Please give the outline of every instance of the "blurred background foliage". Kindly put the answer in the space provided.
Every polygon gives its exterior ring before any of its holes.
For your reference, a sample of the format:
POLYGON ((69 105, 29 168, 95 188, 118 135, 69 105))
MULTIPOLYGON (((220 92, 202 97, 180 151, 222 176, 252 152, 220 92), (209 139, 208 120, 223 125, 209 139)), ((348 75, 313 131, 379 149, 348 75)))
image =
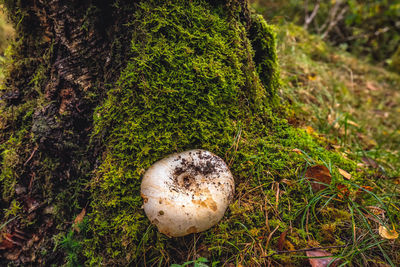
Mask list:
POLYGON ((252 0, 253 6, 260 12, 270 21, 279 25, 289 21, 302 26, 310 32, 321 36, 325 41, 329 41, 333 45, 338 46, 345 50, 360 56, 364 56, 373 62, 382 64, 391 68, 396 71, 400 72, 400 0, 252 0))
POLYGON ((0 5, 0 83, 4 76, 3 69, 4 65, 5 57, 6 50, 11 41, 14 37, 14 31, 13 27, 9 21, 8 20, 3 8, 3 5, 0 5))
POLYGON ((14 35, 14 30, 11 24, 8 20, 6 15, 4 12, 3 7, 4 6, 0 5, 0 56, 4 56, 5 51, 10 42, 14 35))

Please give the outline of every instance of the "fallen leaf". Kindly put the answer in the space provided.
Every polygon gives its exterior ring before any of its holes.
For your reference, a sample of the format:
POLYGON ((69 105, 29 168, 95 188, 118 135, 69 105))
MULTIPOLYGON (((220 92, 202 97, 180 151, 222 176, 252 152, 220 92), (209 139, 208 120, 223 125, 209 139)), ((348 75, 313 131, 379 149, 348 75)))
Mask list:
POLYGON ((367 191, 368 191, 372 192, 373 191, 373 187, 369 186, 360 186, 367 191))
POLYGON ((332 145, 332 147, 336 150, 338 150, 342 147, 339 145, 332 145))
POLYGON ((339 173, 346 179, 349 180, 351 179, 352 175, 345 171, 345 170, 338 168, 339 173))
POLYGON ((377 168, 380 166, 372 159, 367 157, 363 157, 362 160, 366 165, 371 166, 371 167, 376 169, 377 168))
POLYGON ((299 149, 296 148, 292 149, 292 152, 294 152, 298 154, 302 154, 302 151, 299 149))
POLYGON ((380 90, 371 82, 367 82, 366 85, 367 89, 371 91, 375 91, 380 90))
POLYGON ((360 127, 359 124, 358 124, 355 122, 351 120, 347 120, 347 122, 346 120, 347 124, 357 127, 360 127))
POLYGON ((357 167, 362 168, 366 167, 365 166, 365 164, 361 163, 357 163, 357 167))
POLYGON ((348 197, 350 192, 349 191, 346 185, 341 184, 337 184, 337 186, 336 186, 339 192, 338 195, 339 198, 342 199, 345 197, 348 197))
POLYGON ((386 227, 387 226, 380 225, 378 231, 380 236, 386 239, 397 239, 399 235, 394 228, 394 226, 392 230, 391 230, 386 227))
POLYGON ((307 169, 305 176, 310 179, 311 186, 314 192, 317 192, 326 188, 328 186, 327 185, 331 183, 331 175, 328 168, 326 166, 320 165, 316 165, 307 169))
POLYGON ((13 261, 17 260, 19 257, 22 251, 21 249, 14 249, 13 251, 5 253, 4 257, 8 260, 13 261))
POLYGON ((335 260, 334 258, 330 257, 332 254, 328 252, 321 250, 317 249, 315 250, 307 251, 306 254, 308 258, 309 256, 309 262, 312 267, 326 267, 329 265, 330 267, 334 267, 338 265, 334 262, 335 260), (313 258, 315 257, 325 257, 323 258, 313 258))
POLYGON ((8 233, 4 233, 0 238, 0 250, 10 249, 14 247, 14 243, 12 241, 12 235, 8 233))
POLYGON ((282 232, 278 240, 277 246, 279 251, 282 251, 284 247, 284 242, 285 244, 286 237, 288 230, 289 229, 285 230, 286 231, 282 232))
POLYGON ((309 134, 313 134, 315 131, 311 126, 307 126, 306 128, 306 132, 309 134))
POLYGON ((79 233, 80 231, 79 224, 82 223, 83 220, 86 213, 86 209, 84 207, 82 210, 77 216, 74 221, 74 230, 75 230, 79 233))

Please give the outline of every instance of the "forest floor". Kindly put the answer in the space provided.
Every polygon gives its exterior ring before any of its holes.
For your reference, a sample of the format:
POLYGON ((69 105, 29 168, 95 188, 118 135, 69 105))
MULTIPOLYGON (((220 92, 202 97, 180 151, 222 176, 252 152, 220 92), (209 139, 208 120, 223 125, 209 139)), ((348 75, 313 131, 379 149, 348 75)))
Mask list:
POLYGON ((389 71, 341 50, 330 46, 316 36, 311 35, 298 26, 289 23, 277 27, 279 60, 281 68, 281 77, 284 83, 279 94, 294 108, 296 115, 296 123, 310 131, 314 131, 335 143, 335 148, 346 156, 368 165, 376 165, 386 175, 390 177, 398 177, 400 168, 400 123, 399 119, 400 113, 400 75, 389 71))
MULTIPOLYGON (((396 249, 399 245, 397 230, 400 213, 399 204, 400 182, 400 75, 396 74, 348 53, 338 48, 331 47, 318 37, 309 34, 302 28, 290 23, 276 25, 278 41, 278 54, 282 84, 279 93, 283 101, 290 108, 288 122, 297 127, 303 128, 316 138, 324 141, 331 149, 336 151, 344 157, 356 161, 361 173, 369 175, 362 177, 357 177, 358 181, 364 178, 365 188, 359 183, 353 187, 358 187, 359 191, 350 192, 345 188, 336 188, 336 194, 321 194, 311 195, 303 216, 307 221, 306 226, 318 218, 308 215, 314 211, 313 201, 323 203, 323 207, 328 206, 330 201, 342 201, 343 195, 354 195, 353 201, 357 203, 357 194, 364 191, 376 198, 377 202, 391 205, 386 209, 376 206, 360 206, 356 203, 349 208, 354 223, 356 217, 360 224, 353 224, 354 233, 352 237, 353 246, 346 250, 334 249, 328 251, 340 253, 346 260, 358 256, 373 259, 371 252, 363 253, 372 247, 380 251, 389 264, 397 252, 385 250, 388 256, 380 247, 384 242, 396 249), (393 229, 377 227, 383 221, 391 221, 393 229), (371 187, 380 194, 369 193, 371 187), (392 214, 384 214, 390 210, 392 214)), ((272 257, 280 263, 290 263, 295 256, 298 261, 301 251, 295 254, 296 240, 285 230, 280 235, 267 237, 269 241, 280 251, 294 251, 283 258, 276 254, 272 257)), ((333 238, 331 232, 341 224, 333 223, 323 225, 320 240, 333 238)), ((339 168, 341 175, 351 183, 353 176, 339 168)), ((310 247, 322 247, 319 243, 309 243, 310 247)), ((335 211, 336 216, 348 216, 335 211)), ((295 153, 304 154, 304 151, 294 150, 295 153)), ((277 198, 280 197, 278 184, 277 198)), ((0 65, 4 58, 0 55, 0 65)), ((3 25, 0 18, 0 28, 3 25)), ((0 70, 0 82, 2 77, 0 70)))
MULTIPOLYGON (((288 23, 282 23, 276 26, 278 37, 278 57, 281 69, 281 78, 283 82, 280 92, 281 98, 288 103, 294 111, 294 117, 289 122, 322 139, 326 139, 329 144, 344 157, 355 161, 360 171, 368 169, 369 175, 362 177, 367 185, 373 185, 382 195, 382 202, 385 197, 388 204, 394 206, 392 218, 398 218, 400 211, 398 206, 400 175, 400 75, 389 71, 366 60, 348 53, 337 47, 332 47, 316 36, 310 34, 301 27, 288 23)), ((370 228, 370 234, 376 234, 375 244, 388 241, 394 248, 398 242, 389 239, 396 239, 398 235, 395 229, 399 227, 398 221, 393 222, 393 229, 388 233, 375 228, 365 218, 363 227, 370 228)), ((362 248, 363 244, 362 237, 356 238, 357 226, 354 226, 354 232, 353 241, 360 246, 360 255, 367 258, 372 255, 363 255, 362 248)), ((372 214, 376 215, 380 213, 375 207, 366 207, 370 214, 364 212, 366 218, 372 214)), ((349 176, 348 180, 354 179, 349 176)), ((345 179, 347 174, 343 173, 345 179)))

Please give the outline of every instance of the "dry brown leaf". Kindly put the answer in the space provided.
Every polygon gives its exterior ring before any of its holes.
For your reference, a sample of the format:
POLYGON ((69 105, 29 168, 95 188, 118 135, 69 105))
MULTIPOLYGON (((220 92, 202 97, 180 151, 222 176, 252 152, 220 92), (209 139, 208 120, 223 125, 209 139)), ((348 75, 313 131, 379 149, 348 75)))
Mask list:
POLYGON ((281 234, 278 240, 277 246, 279 251, 282 251, 284 247, 285 242, 287 233, 288 231, 288 229, 283 232, 281 234))
POLYGON ((322 190, 328 186, 324 184, 330 184, 331 182, 331 175, 328 168, 326 166, 320 165, 316 165, 307 169, 305 176, 310 179, 311 186, 314 192, 316 192, 322 190))
POLYGON ((18 259, 22 251, 21 249, 15 249, 13 250, 5 253, 4 256, 7 260, 14 261, 18 259))
POLYGON ((338 149, 343 148, 339 145, 332 145, 332 147, 336 150, 340 150, 338 149))
POLYGON ((86 209, 84 207, 82 210, 77 216, 74 221, 74 230, 76 230, 79 234, 80 230, 78 226, 83 220, 86 213, 86 209))
POLYGON ((309 258, 309 262, 312 267, 325 267, 329 265, 330 267, 334 267, 338 265, 334 262, 332 262, 336 260, 333 258, 328 256, 332 256, 332 254, 323 250, 316 249, 316 250, 307 251, 306 253, 309 258), (310 258, 312 257, 326 257, 324 258, 310 258))
POLYGON ((349 180, 352 178, 352 175, 345 171, 345 170, 338 168, 339 173, 346 179, 349 180))
POLYGON ((357 127, 360 127, 359 124, 358 124, 355 122, 351 120, 347 120, 347 124, 357 127))
POLYGON ((345 197, 348 197, 350 193, 349 190, 346 185, 341 184, 337 184, 336 186, 339 192, 338 195, 339 198, 342 199, 345 197))
POLYGON ((366 167, 365 166, 365 164, 361 163, 357 163, 357 167, 362 168, 366 167))
POLYGON ((386 226, 380 225, 378 231, 379 231, 379 235, 383 238, 388 239, 397 239, 399 235, 394 228, 393 226, 393 229, 388 229, 386 226))
POLYGON ((366 85, 367 89, 371 91, 377 91, 380 89, 378 88, 371 82, 367 82, 366 85))
POLYGON ((0 238, 0 250, 3 250, 10 249, 14 247, 14 243, 12 241, 12 235, 8 233, 4 233, 0 238))
POLYGON ((372 167, 373 168, 377 169, 379 166, 374 160, 368 157, 363 157, 362 160, 365 164, 372 167))

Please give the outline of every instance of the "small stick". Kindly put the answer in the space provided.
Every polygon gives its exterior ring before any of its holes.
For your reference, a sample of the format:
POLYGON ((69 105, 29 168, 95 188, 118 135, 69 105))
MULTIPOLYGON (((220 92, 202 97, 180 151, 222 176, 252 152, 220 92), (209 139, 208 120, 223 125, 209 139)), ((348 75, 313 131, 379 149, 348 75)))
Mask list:
POLYGON ((290 253, 303 252, 315 250, 320 249, 324 250, 323 249, 340 248, 346 247, 349 245, 342 245, 338 246, 334 246, 318 247, 314 247, 305 249, 291 250, 287 250, 277 251, 270 255, 264 256, 262 257, 269 257, 273 256, 277 254, 290 253))
MULTIPOLYGON (((271 239, 274 233, 278 230, 279 226, 279 224, 269 235, 266 242, 266 249, 268 249, 268 246, 271 239)), ((265 256, 263 257, 267 257, 269 256, 265 256)))
POLYGON ((24 166, 26 166, 28 162, 32 159, 35 153, 38 149, 38 146, 36 146, 30 156, 26 161, 24 164, 24 166))
POLYGON ((279 201, 280 191, 279 185, 280 186, 279 182, 276 182, 277 188, 275 198, 276 203, 275 204, 275 209, 278 210, 279 201))

